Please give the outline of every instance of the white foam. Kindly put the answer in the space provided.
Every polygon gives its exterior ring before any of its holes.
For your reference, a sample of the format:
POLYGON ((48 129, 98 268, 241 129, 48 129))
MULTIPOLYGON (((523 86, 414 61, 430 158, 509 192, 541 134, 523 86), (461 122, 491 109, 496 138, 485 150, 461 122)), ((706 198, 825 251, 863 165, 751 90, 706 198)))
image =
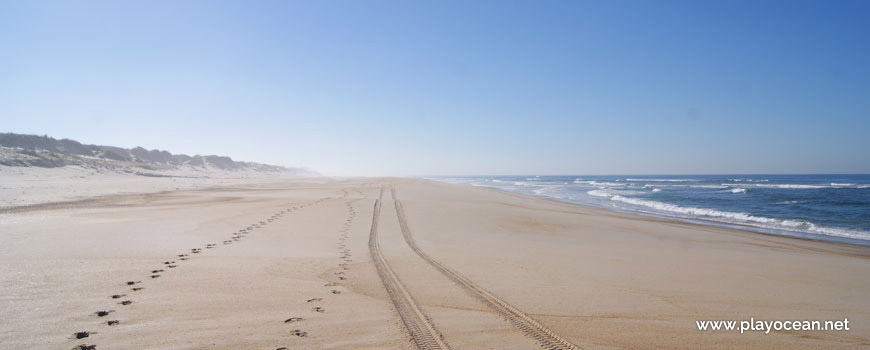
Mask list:
POLYGON ((540 196, 545 196, 553 198, 562 199, 567 199, 571 200, 575 199, 569 195, 572 193, 563 191, 566 187, 559 185, 543 185, 538 188, 531 191, 533 193, 540 196))
POLYGON ((641 195, 645 193, 645 192, 633 190, 619 189, 611 189, 609 188, 606 190, 612 194, 629 195, 629 196, 634 195, 641 195))
POLYGON ((754 216, 744 213, 737 213, 720 211, 706 208, 686 207, 665 203, 634 198, 625 197, 618 195, 613 195, 610 200, 617 201, 639 206, 647 207, 661 211, 701 217, 726 218, 733 219, 742 222, 774 223, 778 220, 767 218, 754 216))
POLYGON ((732 184, 722 184, 728 186, 749 186, 761 188, 769 188, 792 189, 816 189, 829 188, 829 186, 821 185, 794 184, 742 184, 738 185, 732 184))
POLYGON ((724 189, 729 187, 729 185, 721 184, 723 185, 686 185, 664 184, 645 184, 642 188, 659 187, 684 188, 701 188, 720 189, 724 189))
POLYGON ((747 189, 745 188, 734 188, 729 191, 732 193, 746 193, 747 191, 747 189))
POLYGON ((598 197, 610 197, 613 195, 608 192, 603 190, 590 190, 592 191, 588 191, 587 194, 598 197))
POLYGON ((594 186, 603 187, 611 186, 618 187, 622 187, 627 185, 619 183, 611 182, 603 182, 595 181, 583 180, 577 179, 579 180, 572 181, 576 184, 586 184, 594 186))
POLYGON ((653 213, 670 213, 676 216, 691 219, 702 219, 725 223, 755 226, 760 228, 788 230, 846 238, 870 240, 870 232, 817 226, 811 222, 802 220, 783 220, 751 215, 746 213, 729 212, 706 208, 686 207, 665 203, 635 198, 631 198, 618 195, 612 195, 611 200, 648 208, 654 209, 653 213))
POLYGON ((818 189, 835 188, 839 189, 858 188, 856 189, 870 188, 870 185, 863 184, 859 185, 852 183, 836 183, 832 182, 828 185, 824 184, 721 184, 723 185, 745 187, 770 188, 787 189, 818 189))
POLYGON ((653 187, 652 192, 660 192, 661 190, 661 188, 654 188, 653 187))

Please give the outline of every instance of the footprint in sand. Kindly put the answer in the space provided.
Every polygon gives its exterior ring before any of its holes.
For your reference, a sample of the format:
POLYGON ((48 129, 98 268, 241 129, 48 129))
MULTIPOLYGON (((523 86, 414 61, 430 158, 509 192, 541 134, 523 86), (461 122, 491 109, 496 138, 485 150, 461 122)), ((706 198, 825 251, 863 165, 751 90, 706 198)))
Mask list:
POLYGON ((291 323, 298 322, 303 320, 303 318, 299 317, 291 317, 284 321, 284 323, 291 323))
POLYGON ((153 279, 156 278, 158 278, 162 275, 157 274, 149 276, 153 279))
POLYGON ((96 350, 96 345, 81 344, 71 349, 76 350, 96 350))
POLYGON ((307 336, 307 332, 296 329, 296 330, 291 331, 291 334, 300 337, 305 337, 307 336))
POLYGON ((313 299, 309 299, 305 302, 311 303, 309 302, 312 302, 322 301, 322 298, 311 298, 313 299))
POLYGON ((139 291, 145 288, 143 287, 135 287, 130 290, 136 291, 139 291))
POLYGON ((116 294, 111 296, 112 299, 118 299, 127 295, 123 294, 116 294))
POLYGON ((139 283, 141 283, 141 281, 127 281, 126 284, 129 285, 133 285, 139 283))
POLYGON ((133 301, 129 300, 125 300, 121 302, 118 304, 125 305, 129 305, 133 303, 133 301))
POLYGON ((318 312, 320 313, 325 312, 325 309, 321 307, 314 307, 313 306, 312 311, 318 312))
POLYGON ((110 326, 118 325, 119 323, 119 321, 117 320, 109 320, 108 322, 107 320, 107 325, 110 326))
POLYGON ((339 294, 342 292, 338 290, 331 290, 331 293, 334 294, 339 294))
POLYGON ((159 270, 152 270, 152 273, 156 274, 157 273, 163 272, 165 271, 161 269, 159 270))
POLYGON ((113 310, 105 311, 101 310, 94 313, 94 315, 99 316, 97 317, 102 317, 106 316, 111 313, 115 311, 113 310))
POLYGON ((81 332, 77 332, 73 334, 73 337, 77 339, 81 339, 86 338, 90 336, 90 334, 96 334, 96 332, 82 331, 81 332))

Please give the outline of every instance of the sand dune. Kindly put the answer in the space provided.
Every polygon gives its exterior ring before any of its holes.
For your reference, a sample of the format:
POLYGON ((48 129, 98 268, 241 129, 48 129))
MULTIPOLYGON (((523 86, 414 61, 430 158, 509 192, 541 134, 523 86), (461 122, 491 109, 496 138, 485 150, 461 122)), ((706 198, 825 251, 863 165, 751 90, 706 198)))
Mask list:
POLYGON ((96 345, 96 349, 467 349, 536 349, 739 348, 850 349, 870 347, 870 300, 863 294, 870 283, 870 249, 861 247, 800 240, 603 211, 493 190, 407 179, 367 179, 325 180, 282 179, 264 182, 251 181, 214 188, 122 195, 65 204, 7 208, 0 215, 0 284, 2 292, 0 335, 5 347, 19 349, 69 348, 96 345), (697 331, 694 320, 749 319, 848 319, 855 325, 849 332, 775 332, 771 334, 697 331))

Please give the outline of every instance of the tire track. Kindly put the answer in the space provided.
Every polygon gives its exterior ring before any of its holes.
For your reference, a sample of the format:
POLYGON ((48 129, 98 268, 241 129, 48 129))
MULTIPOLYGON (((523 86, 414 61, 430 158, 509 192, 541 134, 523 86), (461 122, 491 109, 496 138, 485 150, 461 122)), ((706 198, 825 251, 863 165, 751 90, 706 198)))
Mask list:
POLYGON ((542 348, 550 350, 580 350, 578 346, 556 334, 532 318, 491 293, 480 287, 468 279, 430 257, 417 246, 409 229, 401 202, 397 199, 395 187, 391 186, 391 192, 403 236, 408 246, 423 259, 447 277, 462 287, 471 295, 475 297, 522 331, 528 336, 536 340, 542 348))
POLYGON ((442 340, 441 335, 428 320, 386 261, 380 249, 378 242, 377 231, 381 205, 381 200, 384 190, 382 186, 379 196, 374 205, 374 210, 369 242, 369 247, 371 255, 388 295, 417 348, 421 350, 450 350, 449 346, 442 340))

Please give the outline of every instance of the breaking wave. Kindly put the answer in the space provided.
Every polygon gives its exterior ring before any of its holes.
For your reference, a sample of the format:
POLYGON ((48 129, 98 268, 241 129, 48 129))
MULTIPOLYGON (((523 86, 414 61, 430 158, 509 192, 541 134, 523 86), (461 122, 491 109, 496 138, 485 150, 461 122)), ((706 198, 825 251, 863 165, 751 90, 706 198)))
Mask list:
POLYGON ((843 189, 847 188, 860 189, 870 188, 870 185, 864 184, 859 185, 852 183, 833 183, 833 182, 828 185, 824 184, 721 184, 724 186, 747 187, 765 188, 788 189, 819 189, 834 188, 843 189))
POLYGON ((789 230, 844 238, 859 239, 867 240, 870 236, 870 232, 818 226, 811 222, 803 220, 788 220, 776 219, 742 213, 722 211, 707 208, 687 207, 642 199, 626 197, 619 195, 613 195, 609 198, 614 201, 630 204, 636 206, 654 209, 654 214, 668 213, 674 216, 689 219, 701 219, 729 224, 746 225, 769 229, 789 230))
POLYGON ((625 184, 618 183, 612 182, 603 182, 587 180, 582 180, 578 179, 573 181, 573 183, 578 184, 586 184, 594 186, 625 186, 625 184))

